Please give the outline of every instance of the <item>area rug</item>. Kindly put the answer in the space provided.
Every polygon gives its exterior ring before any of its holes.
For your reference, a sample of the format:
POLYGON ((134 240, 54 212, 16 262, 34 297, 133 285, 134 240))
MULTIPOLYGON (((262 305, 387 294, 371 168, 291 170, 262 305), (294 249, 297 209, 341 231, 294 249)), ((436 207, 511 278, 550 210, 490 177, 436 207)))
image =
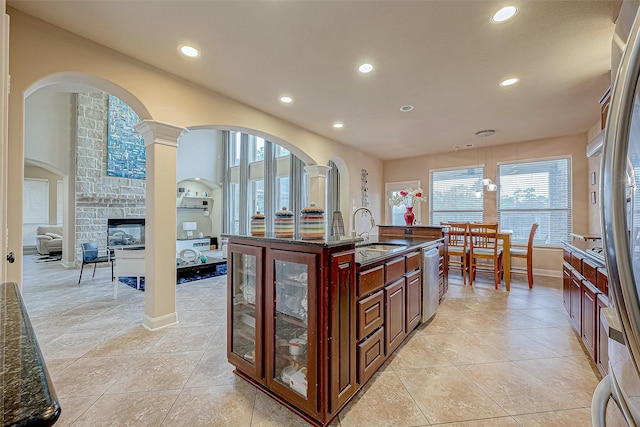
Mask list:
MULTIPOLYGON (((216 271, 208 274, 199 275, 195 275, 188 277, 179 278, 176 284, 180 284, 204 279, 224 275, 226 275, 227 271, 227 264, 216 265, 216 271)), ((137 277, 118 277, 119 281, 135 289, 137 285, 137 277)), ((145 287, 145 278, 141 276, 140 281, 140 289, 138 290, 144 291, 145 287)))
POLYGON ((50 262, 59 261, 61 260, 62 256, 61 254, 54 254, 52 255, 42 256, 38 256, 32 257, 32 260, 36 263, 50 262))

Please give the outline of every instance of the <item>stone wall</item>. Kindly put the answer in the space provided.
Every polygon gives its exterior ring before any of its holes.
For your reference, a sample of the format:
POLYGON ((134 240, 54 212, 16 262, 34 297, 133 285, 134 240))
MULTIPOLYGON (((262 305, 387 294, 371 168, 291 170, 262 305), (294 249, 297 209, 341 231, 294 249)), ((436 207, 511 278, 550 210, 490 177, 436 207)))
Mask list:
POLYGON ((107 140, 108 94, 100 92, 95 93, 77 94, 77 129, 75 194, 76 212, 76 259, 82 260, 81 243, 96 241, 100 248, 106 249, 107 241, 107 218, 145 217, 146 180, 107 176, 107 140))

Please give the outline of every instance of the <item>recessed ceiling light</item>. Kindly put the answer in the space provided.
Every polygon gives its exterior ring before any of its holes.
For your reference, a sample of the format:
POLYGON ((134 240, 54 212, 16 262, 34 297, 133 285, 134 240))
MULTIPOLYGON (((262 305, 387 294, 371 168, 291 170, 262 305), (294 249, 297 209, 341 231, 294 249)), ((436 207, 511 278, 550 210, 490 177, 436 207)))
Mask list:
POLYGON ((280 96, 280 101, 283 103, 287 104, 292 102, 294 100, 291 97, 287 96, 282 96, 281 98, 280 96))
POLYGON ((359 66, 359 71, 364 74, 370 73, 373 69, 374 68, 372 64, 366 63, 359 66))
POLYGON ((491 136, 495 134, 495 130, 491 129, 487 129, 476 132, 475 135, 478 137, 486 137, 491 136))
POLYGON ((409 112, 413 110, 414 108, 414 106, 410 105, 405 105, 401 107, 400 106, 400 111, 403 112, 409 112))
POLYGON ((191 57, 198 57, 199 55, 199 51, 195 48, 191 46, 187 45, 182 45, 184 46, 180 46, 180 52, 186 56, 191 57))
POLYGON ((513 6, 506 6, 495 13, 492 19, 493 23, 500 23, 508 20, 513 17, 516 13, 517 12, 517 8, 513 6))
POLYGON ((500 85, 504 87, 513 85, 519 82, 519 79, 517 78, 510 78, 501 82, 500 85))
POLYGON ((337 122, 333 124, 333 128, 338 129, 340 129, 344 127, 344 124, 340 122, 337 122))

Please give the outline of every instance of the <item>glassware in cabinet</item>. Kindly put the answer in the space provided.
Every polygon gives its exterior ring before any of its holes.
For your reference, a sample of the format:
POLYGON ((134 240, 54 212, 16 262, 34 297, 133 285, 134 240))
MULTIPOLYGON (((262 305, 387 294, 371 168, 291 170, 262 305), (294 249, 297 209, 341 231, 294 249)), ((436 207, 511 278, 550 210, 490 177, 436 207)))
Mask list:
POLYGON ((232 297, 228 299, 228 320, 231 327, 228 336, 228 358, 235 360, 238 368, 258 378, 262 377, 262 290, 262 248, 234 244, 229 246, 228 262, 232 264, 228 278, 228 291, 232 297))
POLYGON ((266 317, 274 322, 268 327, 269 353, 272 357, 267 368, 267 377, 272 386, 290 399, 297 401, 300 406, 315 407, 316 395, 316 319, 312 301, 315 301, 315 296, 317 275, 315 254, 282 251, 274 250, 269 254, 266 299, 270 304, 269 309, 273 314, 266 317))

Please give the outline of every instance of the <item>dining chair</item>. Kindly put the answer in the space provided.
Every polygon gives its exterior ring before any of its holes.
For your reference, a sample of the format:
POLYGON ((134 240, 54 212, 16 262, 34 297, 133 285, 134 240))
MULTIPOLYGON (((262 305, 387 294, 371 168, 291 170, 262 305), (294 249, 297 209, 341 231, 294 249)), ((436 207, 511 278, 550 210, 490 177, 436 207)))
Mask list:
POLYGON ((111 262, 111 269, 112 281, 113 279, 113 258, 109 255, 104 256, 100 256, 99 253, 98 244, 95 242, 88 242, 86 243, 82 243, 81 247, 82 249, 82 262, 80 274, 78 282, 80 284, 82 276, 84 265, 89 264, 94 264, 94 269, 92 277, 95 277, 95 271, 98 263, 102 263, 111 262))
POLYGON ((465 222, 441 222, 441 226, 446 226, 448 231, 448 261, 449 269, 452 265, 460 267, 464 285, 467 285, 467 276, 469 272, 469 224, 465 222))
POLYGON ((502 279, 503 271, 503 250, 499 247, 498 230, 498 223, 469 223, 470 248, 469 251, 470 267, 469 265, 470 284, 472 285, 476 277, 476 273, 478 269, 488 269, 493 272, 495 287, 497 290, 502 279), (487 261, 491 261, 490 265, 487 261))
POLYGON ((533 285, 533 268, 532 264, 533 242, 535 234, 539 226, 539 223, 534 223, 531 228, 526 249, 516 248, 511 248, 510 254, 512 258, 519 258, 526 259, 526 268, 529 288, 531 289, 533 285))

